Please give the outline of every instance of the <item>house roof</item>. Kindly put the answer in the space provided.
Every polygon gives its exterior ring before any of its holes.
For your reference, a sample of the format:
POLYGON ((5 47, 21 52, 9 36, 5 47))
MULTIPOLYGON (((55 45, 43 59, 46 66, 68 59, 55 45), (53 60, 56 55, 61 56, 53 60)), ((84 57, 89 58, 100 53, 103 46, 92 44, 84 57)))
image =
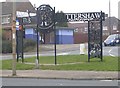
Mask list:
MULTIPOLYGON (((26 0, 29 2, 14 2, 16 4, 15 8, 16 6, 16 11, 19 11, 26 12, 26 10, 28 10, 32 12, 35 12, 35 10, 32 5, 29 1, 30 0, 26 0)), ((2 15, 11 14, 12 14, 13 10, 12 12, 13 8, 13 2, 7 2, 9 1, 7 0, 6 2, 2 2, 2 15)))
POLYGON ((80 28, 87 27, 89 25, 86 23, 68 23, 68 27, 73 28, 80 28))
MULTIPOLYGON (((115 26, 117 26, 119 21, 116 17, 109 17, 104 20, 106 21, 103 21, 103 26, 109 26, 109 21, 110 23, 110 25, 115 26)), ((89 26, 88 25, 88 23, 68 23, 68 27, 77 28, 81 28, 89 26)))
POLYGON ((118 21, 120 21, 115 17, 109 17, 104 21, 103 22, 103 26, 110 26, 108 25, 117 26, 118 25, 118 21), (109 23, 110 21, 110 25, 109 23))

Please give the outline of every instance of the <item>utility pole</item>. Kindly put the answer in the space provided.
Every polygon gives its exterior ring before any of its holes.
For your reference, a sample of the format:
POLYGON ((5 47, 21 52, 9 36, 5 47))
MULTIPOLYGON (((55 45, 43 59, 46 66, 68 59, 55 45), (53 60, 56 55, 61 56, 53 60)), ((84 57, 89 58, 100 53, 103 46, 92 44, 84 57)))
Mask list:
POLYGON ((12 52, 13 56, 12 67, 12 75, 15 76, 16 74, 16 2, 13 0, 13 9, 12 22, 13 20, 12 25, 12 52))
MULTIPOLYGON (((120 20, 120 1, 118 3, 118 19, 120 20)), ((120 21, 119 21, 118 20, 118 25, 117 32, 120 33, 120 21)))
POLYGON ((109 35, 113 34, 112 33, 111 22, 111 4, 110 0, 109 1, 109 35))

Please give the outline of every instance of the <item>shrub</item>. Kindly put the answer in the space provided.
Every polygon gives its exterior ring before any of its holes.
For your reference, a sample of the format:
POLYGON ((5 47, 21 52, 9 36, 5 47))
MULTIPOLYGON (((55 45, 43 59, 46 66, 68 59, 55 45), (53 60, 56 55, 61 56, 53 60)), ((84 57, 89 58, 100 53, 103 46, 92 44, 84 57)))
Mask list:
MULTIPOLYGON (((36 41, 29 39, 24 39, 23 42, 23 47, 24 51, 25 51, 28 52, 26 51, 31 51, 35 48, 36 44, 36 41)), ((3 40, 2 43, 2 53, 12 53, 12 42, 8 40, 3 40)), ((1 53, 1 52, 0 51, 0 53, 1 53)))
POLYGON ((24 51, 27 51, 25 52, 30 51, 34 49, 36 45, 36 41, 35 41, 31 39, 24 39, 23 41, 23 45, 24 51))
POLYGON ((5 41, 2 41, 2 53, 12 53, 12 42, 7 40, 3 40, 5 41))

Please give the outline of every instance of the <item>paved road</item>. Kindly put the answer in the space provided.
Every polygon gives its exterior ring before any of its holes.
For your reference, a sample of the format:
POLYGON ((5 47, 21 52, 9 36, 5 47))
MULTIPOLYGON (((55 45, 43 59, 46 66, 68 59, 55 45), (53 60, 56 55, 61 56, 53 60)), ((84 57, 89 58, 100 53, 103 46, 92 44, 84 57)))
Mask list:
POLYGON ((112 47, 104 47, 103 50, 103 54, 106 56, 111 56, 115 57, 116 56, 120 56, 119 52, 120 53, 119 49, 120 51, 120 47, 116 46, 112 47))
MULTIPOLYGON (((58 49, 57 51, 57 55, 76 55, 80 54, 80 47, 78 46, 76 47, 69 48, 63 49, 65 48, 61 49, 58 49)), ((120 56, 119 52, 120 48, 120 47, 114 46, 112 47, 103 47, 103 55, 106 56, 110 56, 115 57, 116 56, 120 56)), ((39 56, 53 56, 54 55, 54 51, 52 50, 50 51, 48 51, 40 52, 39 56)), ((0 59, 5 59, 3 60, 8 59, 12 59, 12 54, 6 54, 8 55, 4 54, 0 56, 0 59)), ((33 53, 29 52, 31 53, 25 53, 24 56, 25 58, 29 57, 36 56, 36 52, 31 52, 33 53)), ((86 49, 86 55, 87 53, 87 47, 86 49)))
POLYGON ((118 80, 71 80, 57 79, 42 79, 28 78, 2 78, 2 85, 5 86, 118 86, 118 80))

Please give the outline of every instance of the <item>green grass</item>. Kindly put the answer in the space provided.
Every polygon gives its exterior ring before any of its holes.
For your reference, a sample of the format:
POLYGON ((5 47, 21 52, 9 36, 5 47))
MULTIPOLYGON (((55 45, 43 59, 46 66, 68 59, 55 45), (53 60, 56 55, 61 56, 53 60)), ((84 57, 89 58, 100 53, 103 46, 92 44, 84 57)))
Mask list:
MULTIPOLYGON (((90 60, 92 61, 88 62, 87 57, 86 55, 66 55, 64 56, 57 56, 57 64, 60 64, 58 65, 45 65, 48 64, 54 64, 54 56, 44 56, 40 57, 39 63, 41 64, 39 69, 46 70, 81 70, 96 71, 118 71, 118 57, 114 57, 106 56, 103 57, 103 62, 100 62, 102 61, 98 58, 94 58, 90 60), (70 64, 72 63, 77 63, 75 64, 70 64)), ((28 70, 35 69, 35 62, 36 57, 31 57, 33 58, 29 58, 25 59, 25 63, 34 63, 34 64, 31 65, 31 64, 18 63, 17 64, 17 70, 28 70)), ((3 60, 2 63, 2 68, 0 69, 10 69, 8 70, 12 69, 12 60, 3 60)))
MULTIPOLYGON (((57 63, 60 64, 70 63, 81 62, 85 62, 88 60, 86 58, 88 57, 85 55, 79 55, 81 56, 77 55, 64 55, 66 56, 59 55, 61 56, 57 56, 57 63)), ((39 58, 39 60, 40 58, 39 63, 44 64, 54 64, 54 59, 55 61, 54 56, 43 56, 39 58)), ((37 57, 33 57, 31 58, 25 59, 25 63, 26 62, 34 63, 35 62, 35 58, 37 57)))
MULTIPOLYGON (((12 68, 12 60, 3 60, 2 63, 2 68, 0 66, 0 69, 3 69, 4 71, 4 69, 9 70, 13 69, 12 68)), ((21 63, 17 63, 16 68, 17 69, 21 70, 25 70, 34 69, 34 65, 30 65, 21 63)))

